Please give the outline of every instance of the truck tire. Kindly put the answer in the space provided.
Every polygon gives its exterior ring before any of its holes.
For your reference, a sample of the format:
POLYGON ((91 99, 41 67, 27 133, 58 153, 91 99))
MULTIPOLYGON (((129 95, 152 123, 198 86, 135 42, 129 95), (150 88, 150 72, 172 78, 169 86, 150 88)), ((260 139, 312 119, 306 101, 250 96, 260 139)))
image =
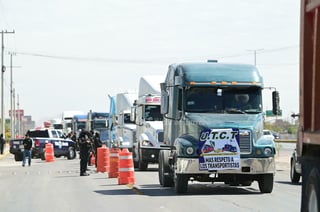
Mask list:
POLYGON ((175 190, 177 194, 180 194, 187 193, 188 189, 188 176, 183 174, 176 174, 175 179, 175 183, 174 181, 175 186, 175 190))
POLYGON ((23 159, 23 155, 21 154, 15 153, 17 154, 14 154, 15 161, 22 161, 23 159))
POLYGON ((141 157, 140 157, 138 165, 139 170, 142 171, 146 171, 148 167, 148 162, 141 159, 141 157))
POLYGON ((75 159, 76 155, 76 152, 74 147, 69 147, 69 149, 67 157, 68 160, 75 159))
POLYGON ((168 158, 170 153, 168 150, 160 150, 159 155, 159 166, 158 170, 159 178, 160 185, 161 185, 164 187, 172 187, 174 182, 173 183, 173 179, 171 173, 170 173, 171 171, 168 158))
POLYGON ((309 176, 306 181, 306 192, 305 201, 306 211, 318 211, 319 207, 318 203, 320 202, 320 194, 319 185, 320 187, 319 180, 319 176, 320 178, 319 171, 315 168, 314 167, 311 171, 309 176))
POLYGON ((40 154, 41 160, 46 160, 46 152, 44 151, 41 153, 40 154))
POLYGON ((296 172, 295 168, 295 164, 294 159, 291 159, 290 173, 291 183, 295 184, 299 183, 300 179, 300 174, 296 172))
POLYGON ((138 167, 140 171, 146 171, 148 167, 148 161, 144 161, 142 155, 141 150, 139 145, 139 156, 138 167))
POLYGON ((273 174, 264 174, 266 175, 262 175, 258 181, 259 187, 261 193, 271 193, 273 189, 274 179, 274 178, 273 174))

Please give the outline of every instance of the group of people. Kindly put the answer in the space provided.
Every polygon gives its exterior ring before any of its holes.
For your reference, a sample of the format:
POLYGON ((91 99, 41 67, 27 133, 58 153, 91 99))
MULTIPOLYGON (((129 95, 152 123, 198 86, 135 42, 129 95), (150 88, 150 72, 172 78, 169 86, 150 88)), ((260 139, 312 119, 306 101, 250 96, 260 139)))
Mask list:
MULTIPOLYGON (((77 140, 75 137, 74 138, 75 134, 71 137, 70 138, 76 142, 79 147, 80 159, 80 176, 86 176, 90 175, 86 172, 88 169, 88 165, 90 165, 90 158, 92 157, 92 153, 95 157, 95 166, 97 166, 97 149, 102 146, 102 143, 100 139, 100 135, 98 132, 94 133, 93 131, 81 131, 77 140)), ((24 167, 26 164, 26 160, 28 157, 28 165, 31 166, 32 150, 32 140, 27 132, 23 141, 24 150, 23 153, 23 157, 22 166, 24 167)), ((0 136, 0 141, 1 139, 1 134, 0 136)))

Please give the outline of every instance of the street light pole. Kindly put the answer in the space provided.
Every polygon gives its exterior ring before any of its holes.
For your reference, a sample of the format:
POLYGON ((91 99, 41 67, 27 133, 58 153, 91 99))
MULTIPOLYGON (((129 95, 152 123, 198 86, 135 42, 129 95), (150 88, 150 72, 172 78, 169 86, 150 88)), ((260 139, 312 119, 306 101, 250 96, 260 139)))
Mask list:
POLYGON ((14 134, 14 123, 13 119, 14 115, 13 112, 14 114, 13 107, 13 79, 12 62, 12 56, 16 54, 12 52, 9 52, 10 58, 10 124, 11 134, 11 138, 14 138, 12 137, 14 134))

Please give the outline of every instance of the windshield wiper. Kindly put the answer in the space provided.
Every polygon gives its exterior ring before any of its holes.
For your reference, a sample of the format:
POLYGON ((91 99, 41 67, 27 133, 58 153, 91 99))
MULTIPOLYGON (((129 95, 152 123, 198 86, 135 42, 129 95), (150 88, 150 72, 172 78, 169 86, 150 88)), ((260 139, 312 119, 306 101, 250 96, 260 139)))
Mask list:
POLYGON ((225 110, 227 111, 225 112, 230 113, 235 113, 242 114, 246 114, 246 112, 235 108, 230 108, 225 110))

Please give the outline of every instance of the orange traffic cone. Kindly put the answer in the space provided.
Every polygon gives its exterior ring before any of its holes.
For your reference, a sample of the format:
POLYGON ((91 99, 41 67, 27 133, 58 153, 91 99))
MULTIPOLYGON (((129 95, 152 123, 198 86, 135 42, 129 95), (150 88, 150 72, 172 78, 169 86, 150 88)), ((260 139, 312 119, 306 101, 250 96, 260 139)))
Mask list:
POLYGON ((135 184, 136 180, 135 181, 134 169, 132 153, 127 150, 126 148, 122 150, 119 155, 119 170, 118 183, 119 185, 128 184, 135 184))
POLYGON ((110 152, 110 165, 109 178, 117 178, 119 174, 119 153, 122 151, 118 148, 112 148, 110 152))
POLYGON ((110 167, 109 159, 109 155, 110 153, 108 148, 104 145, 103 146, 98 148, 98 155, 97 168, 97 172, 109 172, 109 165, 110 167))
POLYGON ((53 162, 54 160, 54 153, 53 144, 51 143, 47 143, 45 146, 45 154, 46 162, 53 162))

